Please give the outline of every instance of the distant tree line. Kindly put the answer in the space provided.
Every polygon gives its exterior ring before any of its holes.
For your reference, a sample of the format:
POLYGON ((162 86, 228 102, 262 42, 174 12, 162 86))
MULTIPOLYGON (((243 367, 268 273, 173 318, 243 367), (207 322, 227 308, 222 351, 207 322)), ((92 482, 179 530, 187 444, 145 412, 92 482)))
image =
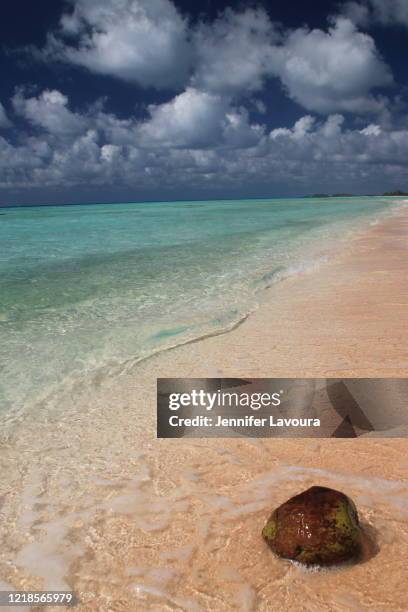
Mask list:
POLYGON ((387 192, 382 195, 386 196, 408 196, 408 193, 400 190, 396 190, 396 191, 387 192))
MULTIPOLYGON (((332 194, 320 193, 316 193, 318 194, 307 195, 303 197, 308 198, 323 198, 344 197, 355 197, 355 194, 347 193, 338 193, 332 194)), ((381 195, 385 196, 408 196, 408 192, 406 192, 399 190, 394 191, 386 192, 381 195)), ((375 194, 365 194, 368 196, 373 195, 377 195, 375 194)))

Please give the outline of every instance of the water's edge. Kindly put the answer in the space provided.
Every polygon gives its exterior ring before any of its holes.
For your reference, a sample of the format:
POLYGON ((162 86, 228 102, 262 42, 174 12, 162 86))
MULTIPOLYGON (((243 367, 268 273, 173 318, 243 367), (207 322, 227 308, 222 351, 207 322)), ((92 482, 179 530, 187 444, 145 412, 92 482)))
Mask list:
POLYGON ((161 353, 188 344, 198 342, 207 338, 226 334, 243 324, 259 306, 266 291, 276 287, 280 283, 287 279, 297 275, 315 271, 332 259, 339 251, 341 245, 348 242, 359 232, 367 228, 370 224, 377 223, 393 214, 404 202, 394 202, 390 208, 359 220, 358 227, 348 231, 346 235, 330 243, 330 248, 326 248, 325 252, 305 262, 290 263, 285 267, 281 265, 260 279, 259 284, 253 287, 252 300, 245 310, 235 312, 231 318, 223 321, 219 320, 213 325, 214 329, 200 330, 191 330, 181 337, 177 334, 162 340, 159 346, 118 362, 99 365, 80 374, 68 375, 54 385, 50 386, 35 398, 33 402, 24 403, 16 409, 1 416, 3 431, 9 433, 13 425, 22 421, 26 413, 31 413, 38 408, 52 407, 60 392, 74 391, 76 387, 84 383, 92 385, 103 377, 113 377, 124 374, 140 363, 152 358, 161 353))

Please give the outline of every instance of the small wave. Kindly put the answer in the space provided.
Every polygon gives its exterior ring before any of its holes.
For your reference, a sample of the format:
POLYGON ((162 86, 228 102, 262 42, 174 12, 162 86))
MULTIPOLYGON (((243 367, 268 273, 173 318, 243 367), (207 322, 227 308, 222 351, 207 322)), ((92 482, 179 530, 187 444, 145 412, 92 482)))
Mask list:
POLYGON ((187 331, 190 328, 187 326, 178 326, 178 327, 163 329, 151 335, 151 339, 158 340, 162 339, 179 335, 187 331))
POLYGON ((268 273, 264 274, 258 282, 258 286, 263 283, 263 288, 266 290, 278 282, 282 281, 290 277, 312 272, 318 270, 323 265, 329 261, 329 256, 325 255, 296 263, 285 267, 281 266, 268 273))

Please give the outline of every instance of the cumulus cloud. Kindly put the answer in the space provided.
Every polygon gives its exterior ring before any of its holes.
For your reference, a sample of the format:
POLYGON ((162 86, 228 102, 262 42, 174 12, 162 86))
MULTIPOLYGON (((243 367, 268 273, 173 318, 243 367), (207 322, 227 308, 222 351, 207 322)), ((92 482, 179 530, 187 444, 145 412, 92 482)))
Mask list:
POLYGON ((219 96, 189 88, 168 103, 149 106, 150 119, 139 128, 142 141, 146 146, 154 145, 194 148, 210 146, 219 141, 221 134, 222 124, 227 108, 227 101, 219 96))
POLYGON ((344 14, 351 18, 356 24, 368 25, 372 22, 376 22, 385 25, 390 25, 394 24, 408 27, 408 4, 406 0, 363 0, 360 2, 352 1, 346 2, 342 9, 344 14))
POLYGON ((385 24, 397 23, 408 26, 408 3, 404 0, 369 0, 374 14, 374 18, 385 24))
POLYGON ((187 23, 170 0, 107 0, 100 2, 96 0, 71 0, 73 7, 72 12, 64 14, 61 19, 59 32, 50 35, 44 55, 49 58, 58 59, 87 68, 92 72, 117 77, 127 81, 137 83, 145 87, 176 88, 186 80, 189 67, 189 43, 187 37, 187 23))
POLYGON ((368 5, 364 4, 352 0, 344 3, 340 8, 341 14, 352 21, 353 23, 366 26, 369 21, 370 13, 368 5))
POLYGON ((238 146, 249 146, 258 140, 262 134, 262 128, 256 125, 250 126, 248 122, 248 116, 245 110, 231 107, 227 98, 218 95, 200 91, 193 88, 189 88, 169 102, 161 105, 153 105, 149 106, 150 119, 140 126, 139 133, 143 145, 148 147, 158 145, 167 147, 200 148, 223 145, 238 146))
POLYGON ((266 13, 263 9, 248 9, 242 12, 236 12, 228 8, 221 16, 212 23, 200 24, 194 33, 194 41, 196 52, 195 72, 193 78, 194 85, 205 90, 217 93, 240 93, 244 91, 250 92, 262 88, 264 78, 271 73, 270 67, 271 57, 274 51, 274 45, 279 39, 279 34, 266 13))
MULTIPOLYGON (((323 177, 341 190, 351 189, 350 181, 378 180, 378 176, 404 176, 408 151, 408 130, 392 128, 392 121, 383 122, 385 102, 374 90, 393 84, 392 74, 378 53, 373 38, 357 29, 356 22, 363 19, 363 5, 355 5, 354 21, 344 16, 333 19, 326 30, 303 28, 286 32, 276 26, 262 9, 227 10, 210 23, 188 24, 170 0, 71 0, 72 10, 63 15, 58 32, 50 36, 44 55, 146 87, 175 88, 162 102, 148 105, 146 117, 118 117, 98 102, 84 111, 73 109, 66 94, 53 88, 34 94, 20 88, 12 98, 12 107, 22 131, 0 137, 0 186, 9 187, 56 186, 60 187, 113 185, 144 189, 195 188, 213 184, 219 188, 278 183, 296 185, 299 192, 315 181, 320 185, 323 177), (305 109, 303 116, 291 126, 270 130, 254 121, 249 110, 267 115, 270 110, 256 98, 270 79, 280 79, 287 95, 305 109), (358 129, 349 129, 348 113, 361 115, 377 113, 364 125, 359 118, 358 129)), ((3 109, 0 104, 0 127, 8 122, 3 109)))
POLYGON ((193 72, 190 85, 214 93, 241 93, 246 89, 250 91, 258 89, 262 86, 263 79, 270 71, 268 66, 274 43, 278 38, 276 29, 263 9, 248 9, 241 11, 226 10, 214 22, 208 23, 199 22, 194 28, 181 15, 171 0, 107 0, 101 4, 94 0, 70 0, 73 5, 72 10, 62 16, 59 30, 49 35, 47 46, 40 55, 47 60, 58 60, 83 66, 93 72, 112 76, 147 87, 178 89, 190 82, 190 72, 193 72))
MULTIPOLYGON (((107 0, 103 4, 92 0, 72 0, 74 9, 62 17, 59 31, 49 36, 48 45, 42 55, 52 60, 61 60, 86 67, 92 72, 105 74, 136 83, 144 87, 173 88, 181 92, 196 90, 206 94, 238 99, 247 98, 263 88, 268 79, 279 78, 289 96, 307 110, 327 114, 335 112, 366 113, 382 111, 385 99, 372 94, 372 90, 393 84, 391 72, 378 53, 373 38, 357 30, 355 23, 344 16, 335 18, 328 30, 302 28, 286 32, 271 21, 267 13, 261 8, 240 10, 227 9, 211 22, 187 23, 170 0, 107 0)), ((191 94, 161 110, 161 114, 177 109, 191 94)))
POLYGON ((330 190, 335 185, 342 190, 349 190, 352 184, 360 185, 365 184, 371 192, 378 183, 378 177, 382 181, 395 181, 395 184, 404 184, 406 180, 406 165, 403 157, 408 154, 408 130, 395 130, 385 131, 379 125, 371 124, 360 130, 352 130, 344 128, 344 118, 340 115, 331 115, 323 122, 314 122, 312 129, 299 130, 298 122, 290 129, 272 131, 270 135, 271 146, 270 153, 271 162, 282 172, 283 160, 287 161, 293 181, 310 185, 314 180, 316 185, 326 184, 330 190))
POLYGON ((349 190, 354 183, 359 185, 377 181, 379 176, 393 185, 403 185, 408 153, 408 129, 389 129, 372 122, 358 129, 349 129, 342 114, 332 114, 323 121, 312 115, 304 115, 290 128, 284 127, 270 130, 252 123, 243 109, 226 102, 223 97, 190 89, 173 99, 172 103, 152 107, 148 118, 143 121, 132 118, 122 120, 96 106, 82 115, 71 111, 69 101, 61 92, 44 92, 35 98, 25 98, 21 92, 15 104, 27 126, 33 125, 33 108, 41 108, 42 104, 55 104, 75 122, 75 128, 56 132, 53 123, 40 118, 35 123, 36 130, 31 135, 29 130, 14 141, 0 136, 0 185, 4 188, 25 188, 55 186, 66 188, 74 186, 98 187, 112 185, 144 190, 184 188, 205 188, 209 184, 221 189, 238 186, 288 184, 300 192, 325 183, 330 189, 349 190), (211 147, 207 135, 196 127, 203 115, 214 128, 210 131, 211 147), (186 115, 184 110, 191 107, 191 115, 186 115), (76 132, 78 120, 83 128, 76 132), (166 121, 169 113, 172 121, 166 121))
POLYGON ((226 95, 246 95, 263 87, 266 79, 276 77, 280 79, 288 95, 307 110, 326 114, 336 112, 364 113, 380 112, 384 107, 384 98, 371 94, 377 88, 390 86, 393 82, 391 71, 380 56, 372 37, 359 31, 351 20, 344 17, 335 17, 327 30, 302 28, 284 33, 278 30, 264 11, 251 9, 241 13, 228 10, 213 23, 200 26, 195 34, 196 60, 193 82, 196 86, 205 90, 226 95))
POLYGON ((15 111, 33 125, 44 129, 53 135, 66 136, 71 135, 75 136, 83 131, 86 123, 84 118, 79 115, 72 112, 68 107, 68 98, 60 92, 55 90, 44 90, 39 97, 25 98, 23 90, 20 89, 15 95, 12 100, 15 111))
POLYGON ((280 77, 289 95, 302 106, 308 110, 324 113, 343 112, 362 113, 380 111, 383 106, 383 101, 370 93, 373 88, 390 86, 393 81, 391 72, 377 52, 374 41, 371 37, 358 31, 353 23, 348 19, 337 17, 327 33, 318 29, 310 30, 303 28, 290 33, 283 45, 276 49, 275 61, 275 71, 280 77))

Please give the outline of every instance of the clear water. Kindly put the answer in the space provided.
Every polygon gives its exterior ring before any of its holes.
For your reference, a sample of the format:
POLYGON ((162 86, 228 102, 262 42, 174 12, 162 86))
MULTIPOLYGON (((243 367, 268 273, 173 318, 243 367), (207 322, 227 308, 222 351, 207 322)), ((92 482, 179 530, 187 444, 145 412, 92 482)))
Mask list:
POLYGON ((158 350, 202 335, 227 329, 253 308, 260 290, 289 270, 311 265, 329 243, 360 223, 389 209, 390 205, 384 198, 328 199, 176 202, 17 208, 0 209, 0 335, 1 399, 3 411, 18 410, 46 396, 62 382, 105 368, 110 369, 158 350))

